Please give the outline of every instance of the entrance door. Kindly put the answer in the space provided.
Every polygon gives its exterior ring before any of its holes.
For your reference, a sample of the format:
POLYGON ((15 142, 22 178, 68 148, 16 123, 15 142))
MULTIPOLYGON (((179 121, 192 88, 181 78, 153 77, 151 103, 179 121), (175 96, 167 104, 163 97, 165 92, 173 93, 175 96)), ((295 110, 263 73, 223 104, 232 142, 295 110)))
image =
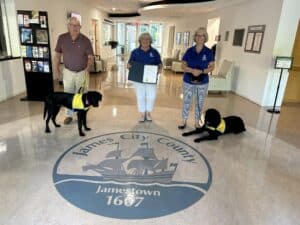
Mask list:
POLYGON ((291 70, 289 72, 289 76, 286 89, 285 92, 283 103, 300 103, 300 21, 298 24, 298 28, 295 41, 292 55, 293 57, 293 66, 291 70))
POLYGON ((129 53, 137 47, 136 45, 137 41, 137 26, 133 24, 126 24, 126 29, 125 46, 126 52, 129 53))

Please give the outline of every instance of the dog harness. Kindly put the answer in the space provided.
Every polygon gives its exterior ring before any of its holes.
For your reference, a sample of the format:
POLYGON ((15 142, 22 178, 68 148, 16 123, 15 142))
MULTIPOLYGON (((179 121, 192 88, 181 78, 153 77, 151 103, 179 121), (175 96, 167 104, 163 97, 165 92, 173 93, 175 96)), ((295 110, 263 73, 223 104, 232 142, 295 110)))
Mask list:
POLYGON ((77 93, 76 95, 75 93, 72 101, 72 108, 75 109, 83 109, 81 110, 85 109, 84 104, 82 100, 82 95, 81 93, 77 93))
POLYGON ((209 126, 206 125, 207 128, 211 130, 215 130, 221 132, 219 133, 224 133, 225 132, 226 124, 224 118, 223 120, 222 118, 220 123, 216 128, 209 126))

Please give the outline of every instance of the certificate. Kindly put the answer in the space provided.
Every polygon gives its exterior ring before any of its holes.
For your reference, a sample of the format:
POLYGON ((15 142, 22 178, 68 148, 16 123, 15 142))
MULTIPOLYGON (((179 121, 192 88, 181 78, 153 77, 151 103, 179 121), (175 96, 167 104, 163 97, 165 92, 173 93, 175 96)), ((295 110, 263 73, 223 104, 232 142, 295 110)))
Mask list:
POLYGON ((245 50, 247 51, 251 51, 252 49, 253 41, 254 37, 254 33, 248 33, 246 43, 245 50))
POLYGON ((135 81, 133 82, 146 83, 155 84, 157 83, 158 75, 158 66, 156 65, 146 65, 142 63, 134 62, 130 62, 131 66, 130 70, 129 68, 128 80, 135 81))
POLYGON ((158 75, 158 66, 154 65, 145 65, 144 68, 143 79, 143 83, 151 83, 155 84, 157 83, 158 75))

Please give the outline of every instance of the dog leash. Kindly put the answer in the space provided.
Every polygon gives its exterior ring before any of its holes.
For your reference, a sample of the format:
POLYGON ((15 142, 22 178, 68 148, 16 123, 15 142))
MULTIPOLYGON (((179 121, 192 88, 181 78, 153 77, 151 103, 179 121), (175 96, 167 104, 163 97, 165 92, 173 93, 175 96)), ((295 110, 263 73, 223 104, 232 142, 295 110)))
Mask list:
POLYGON ((79 88, 78 93, 79 94, 83 94, 85 89, 87 89, 87 80, 88 72, 86 71, 84 75, 84 80, 83 78, 82 86, 79 88))

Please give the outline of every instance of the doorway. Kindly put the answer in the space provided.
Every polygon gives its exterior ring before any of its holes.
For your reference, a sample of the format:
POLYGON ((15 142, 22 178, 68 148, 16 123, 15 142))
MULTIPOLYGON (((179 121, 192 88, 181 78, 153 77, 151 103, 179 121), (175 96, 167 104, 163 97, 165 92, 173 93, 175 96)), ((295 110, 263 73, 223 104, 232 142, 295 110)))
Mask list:
POLYGON ((207 27, 208 36, 209 38, 206 44, 207 47, 213 49, 214 54, 215 58, 215 68, 213 72, 215 74, 219 67, 220 62, 219 61, 220 55, 218 43, 219 39, 220 18, 218 16, 217 18, 213 18, 208 20, 207 27))
POLYGON ((213 45, 217 43, 217 38, 219 34, 220 23, 220 19, 219 17, 217 18, 213 18, 208 20, 207 26, 207 30, 209 38, 209 39, 206 44, 207 46, 207 47, 211 48, 213 45))
POLYGON ((291 70, 289 70, 289 75, 287 84, 284 96, 283 103, 300 103, 300 22, 298 22, 298 26, 295 40, 292 54, 293 60, 293 65, 291 70))
POLYGON ((100 47, 99 42, 98 38, 99 40, 99 36, 98 34, 100 33, 98 24, 98 20, 94 19, 92 19, 92 25, 90 33, 90 39, 92 43, 93 50, 95 55, 99 55, 100 53, 100 47))

